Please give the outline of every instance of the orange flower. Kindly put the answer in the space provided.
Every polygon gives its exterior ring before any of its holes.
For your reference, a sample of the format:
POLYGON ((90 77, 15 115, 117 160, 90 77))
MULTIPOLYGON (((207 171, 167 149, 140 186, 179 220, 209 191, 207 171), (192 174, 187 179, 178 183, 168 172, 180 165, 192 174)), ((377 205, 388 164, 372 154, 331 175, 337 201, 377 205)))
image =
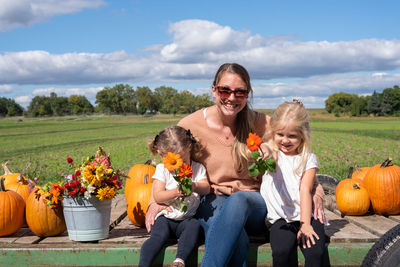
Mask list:
POLYGON ((170 171, 172 171, 181 167, 183 163, 183 161, 180 156, 180 154, 176 154, 171 152, 168 152, 167 156, 163 158, 163 163, 166 168, 170 171))
POLYGON ((249 136, 246 141, 247 141, 247 145, 251 152, 252 151, 257 151, 259 146, 261 145, 262 141, 260 137, 257 134, 249 133, 249 136))
POLYGON ((177 170, 179 171, 178 176, 180 176, 180 180, 181 180, 185 177, 187 177, 191 178, 193 173, 192 168, 190 165, 191 164, 187 164, 183 163, 182 167, 181 167, 177 170))

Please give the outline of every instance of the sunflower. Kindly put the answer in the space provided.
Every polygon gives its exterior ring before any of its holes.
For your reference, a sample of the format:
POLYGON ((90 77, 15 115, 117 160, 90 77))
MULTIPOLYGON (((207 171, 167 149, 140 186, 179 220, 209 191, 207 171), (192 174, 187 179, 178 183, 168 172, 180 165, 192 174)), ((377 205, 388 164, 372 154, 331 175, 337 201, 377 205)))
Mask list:
POLYGON ((170 171, 172 171, 181 167, 183 163, 183 161, 180 156, 180 154, 176 154, 171 152, 168 152, 167 156, 163 158, 163 163, 166 168, 170 171))
POLYGON ((261 145, 261 139, 257 134, 249 133, 249 136, 246 141, 247 141, 247 145, 250 151, 257 151, 259 146, 261 145))
POLYGON ((109 200, 113 199, 116 194, 116 191, 112 188, 107 186, 107 187, 99 189, 96 196, 97 197, 101 200, 109 200))

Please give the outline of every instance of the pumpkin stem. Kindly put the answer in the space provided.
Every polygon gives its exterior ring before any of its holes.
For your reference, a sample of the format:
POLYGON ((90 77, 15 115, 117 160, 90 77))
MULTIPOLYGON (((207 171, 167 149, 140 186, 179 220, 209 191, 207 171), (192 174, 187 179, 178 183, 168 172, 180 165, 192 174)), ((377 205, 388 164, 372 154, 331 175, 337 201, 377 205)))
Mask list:
POLYGON ((391 159, 390 157, 386 159, 380 166, 380 168, 384 168, 386 167, 393 166, 392 162, 391 164, 392 158, 391 159))
POLYGON ((348 172, 348 174, 347 178, 351 178, 354 171, 354 170, 352 166, 350 166, 348 172))
POLYGON ((4 163, 3 162, 2 166, 4 170, 5 174, 4 172, 4 175, 12 174, 12 173, 9 169, 7 165, 8 161, 4 163))
POLYGON ((357 190, 360 189, 359 183, 354 183, 353 185, 353 189, 357 190))
POLYGON ((1 177, 0 182, 0 191, 4 192, 8 191, 5 189, 4 182, 5 178, 3 177, 1 177))

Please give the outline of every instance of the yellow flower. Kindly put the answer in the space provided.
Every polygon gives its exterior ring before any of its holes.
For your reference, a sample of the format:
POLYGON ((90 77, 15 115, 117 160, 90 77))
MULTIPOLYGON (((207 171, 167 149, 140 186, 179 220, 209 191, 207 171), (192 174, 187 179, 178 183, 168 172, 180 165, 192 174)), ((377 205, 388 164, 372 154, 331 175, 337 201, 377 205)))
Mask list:
POLYGON ((183 163, 183 161, 180 156, 180 154, 176 154, 171 152, 168 152, 167 156, 163 158, 163 163, 166 168, 170 171, 172 171, 181 167, 183 163))
POLYGON ((105 173, 105 169, 104 165, 99 165, 101 166, 97 167, 96 172, 96 178, 101 181, 101 179, 102 181, 105 173))
POLYGON ((83 178, 87 183, 92 184, 96 181, 96 177, 95 172, 96 174, 96 166, 86 165, 83 170, 83 178))
POLYGON ((116 193, 114 189, 115 188, 111 188, 107 186, 107 187, 99 189, 96 196, 101 200, 109 200, 113 199, 116 194, 116 193))

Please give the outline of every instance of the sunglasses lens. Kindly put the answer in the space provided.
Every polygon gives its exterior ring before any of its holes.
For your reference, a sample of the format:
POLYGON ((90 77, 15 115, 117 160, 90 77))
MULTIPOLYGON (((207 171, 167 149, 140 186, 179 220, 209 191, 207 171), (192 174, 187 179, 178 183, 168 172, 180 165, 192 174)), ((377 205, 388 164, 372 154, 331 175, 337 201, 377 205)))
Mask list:
POLYGON ((234 94, 236 98, 242 98, 247 97, 248 93, 247 90, 239 90, 241 89, 235 90, 231 90, 231 89, 227 87, 223 87, 217 86, 216 88, 221 98, 229 98, 232 93, 234 94))
POLYGON ((240 98, 246 97, 248 93, 247 92, 246 90, 236 90, 234 91, 235 97, 240 98))

